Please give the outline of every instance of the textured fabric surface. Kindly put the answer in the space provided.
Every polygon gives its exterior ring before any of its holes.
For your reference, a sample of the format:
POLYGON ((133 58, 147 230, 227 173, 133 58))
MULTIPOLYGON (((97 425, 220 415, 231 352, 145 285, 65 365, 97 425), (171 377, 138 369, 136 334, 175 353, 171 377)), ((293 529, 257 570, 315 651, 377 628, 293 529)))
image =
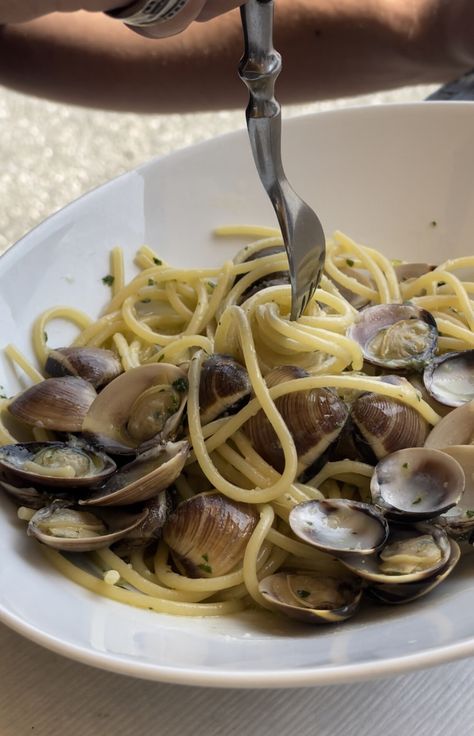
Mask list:
MULTIPOLYGON (((89 668, 51 653, 27 641, 0 625, 0 736, 80 736, 87 734, 106 736, 139 736, 158 733, 170 736, 236 736, 253 733, 263 736, 359 736, 452 736, 459 732, 469 733, 474 719, 474 663, 465 661, 386 680, 312 689, 245 691, 182 687, 141 681, 89 668)), ((142 116, 107 113, 57 105, 3 91, 0 95, 1 136, 0 141, 0 250, 10 245, 37 223, 82 193, 152 157, 243 126, 243 114, 239 112, 185 116, 142 116)), ((431 90, 422 88, 395 93, 290 109, 285 115, 364 102, 421 99, 431 90)))

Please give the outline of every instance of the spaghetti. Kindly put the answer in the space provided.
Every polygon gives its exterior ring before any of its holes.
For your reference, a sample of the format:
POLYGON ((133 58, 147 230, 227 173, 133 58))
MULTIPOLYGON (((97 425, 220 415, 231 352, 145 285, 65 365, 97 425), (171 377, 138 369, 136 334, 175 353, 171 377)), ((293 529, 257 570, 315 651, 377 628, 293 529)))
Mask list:
MULTIPOLYGON (((142 246, 135 259, 139 272, 130 283, 124 283, 123 253, 116 247, 111 256, 112 299, 96 321, 80 311, 66 306, 54 307, 38 317, 33 326, 33 346, 40 372, 12 345, 5 350, 9 359, 34 382, 43 380, 43 369, 50 349, 46 341, 48 323, 59 318, 72 322, 79 330, 73 346, 114 349, 125 372, 154 362, 188 366, 187 428, 182 430, 192 449, 175 485, 181 502, 191 499, 198 493, 212 489, 233 502, 253 506, 257 519, 238 566, 222 575, 191 576, 174 566, 165 541, 121 557, 109 549, 85 553, 83 564, 45 546, 45 555, 63 574, 88 589, 115 600, 156 611, 184 615, 218 615, 237 612, 252 602, 265 608, 269 606, 259 590, 259 580, 283 568, 316 570, 335 575, 341 566, 337 560, 297 539, 288 526, 289 511, 297 504, 313 499, 346 497, 366 501, 373 467, 361 461, 346 459, 328 462, 298 483, 299 457, 293 434, 278 408, 278 401, 299 393, 327 389, 344 398, 366 392, 392 399, 411 408, 431 426, 439 422, 439 415, 406 378, 392 384, 364 371, 364 358, 361 346, 346 334, 358 318, 357 303, 377 305, 409 301, 432 312, 439 332, 439 351, 464 350, 474 347, 474 284, 461 276, 474 266, 474 256, 450 261, 405 282, 398 280, 394 264, 377 250, 358 244, 338 231, 328 244, 325 275, 299 322, 289 322, 290 292, 286 276, 288 265, 279 233, 269 228, 234 227, 217 229, 217 234, 257 238, 233 260, 214 268, 192 269, 175 268, 162 261, 150 247, 142 246), (253 390, 249 402, 237 412, 201 425, 199 390, 202 368, 209 354, 228 354, 245 366, 253 390), (258 452, 246 432, 246 423, 260 412, 266 416, 283 454, 283 466, 279 470, 258 452), (265 380, 276 368, 290 365, 304 372, 274 385, 265 380)), ((0 446, 15 442, 15 430, 6 419, 9 400, 0 400, 0 446)), ((22 518, 32 515, 24 508, 22 518)))

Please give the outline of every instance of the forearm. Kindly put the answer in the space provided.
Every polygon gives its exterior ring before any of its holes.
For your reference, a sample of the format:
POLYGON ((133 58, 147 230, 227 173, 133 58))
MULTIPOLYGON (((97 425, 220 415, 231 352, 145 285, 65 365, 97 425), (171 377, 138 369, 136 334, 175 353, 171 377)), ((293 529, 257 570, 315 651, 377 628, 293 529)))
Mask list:
MULTIPOLYGON (((239 15, 236 11, 204 24, 194 24, 184 33, 175 37, 153 41, 139 37, 116 21, 100 15, 83 13, 48 16, 32 22, 4 28, 0 46, 0 83, 25 92, 69 102, 113 109, 152 112, 177 112, 231 107, 244 105, 246 93, 236 74, 237 63, 242 51, 239 15)), ((278 83, 278 95, 283 102, 299 102, 368 92, 408 84, 441 81, 464 71, 470 65, 469 49, 452 44, 449 34, 450 23, 454 21, 449 12, 449 2, 426 0, 276 0, 275 42, 284 59, 284 70, 278 83)))

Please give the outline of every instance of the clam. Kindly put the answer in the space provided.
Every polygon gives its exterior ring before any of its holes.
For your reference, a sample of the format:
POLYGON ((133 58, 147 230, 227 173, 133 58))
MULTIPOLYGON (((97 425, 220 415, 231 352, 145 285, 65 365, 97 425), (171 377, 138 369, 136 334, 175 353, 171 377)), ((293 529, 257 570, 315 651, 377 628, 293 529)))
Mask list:
POLYGON ((80 378, 66 376, 68 377, 49 378, 32 386, 21 393, 9 404, 8 410, 14 417, 27 425, 62 432, 77 432, 81 430, 84 418, 96 397, 97 393, 91 384, 80 378))
POLYGON ((416 279, 434 270, 436 266, 430 264, 419 262, 406 262, 397 264, 394 267, 394 271, 396 275, 397 279, 400 284, 416 279))
POLYGON ((232 413, 240 408, 250 395, 252 388, 250 380, 246 369, 231 356, 217 354, 213 354, 203 362, 200 379, 199 394, 200 415, 202 424, 206 424, 226 413, 232 413))
POLYGON ((447 577, 460 559, 460 549, 456 542, 448 538, 446 532, 439 527, 427 524, 419 524, 412 526, 391 526, 387 542, 379 554, 364 556, 348 556, 341 560, 352 573, 366 580, 369 585, 368 590, 372 596, 383 602, 394 604, 408 602, 426 594, 447 577))
POLYGON ((258 512, 255 507, 248 504, 235 502, 216 492, 206 492, 197 495, 181 503, 169 518, 163 530, 163 539, 169 547, 174 561, 179 570, 189 577, 195 578, 220 576, 232 571, 242 562, 247 544, 258 522, 258 512))
MULTIPOLYGON (((350 260, 346 262, 346 266, 340 267, 340 271, 347 276, 366 287, 374 289, 375 285, 368 271, 353 267, 350 260)), ((359 310, 365 307, 369 304, 369 299, 366 297, 355 292, 343 286, 332 278, 339 292, 355 309, 359 310)))
POLYGON ((174 365, 162 363, 141 366, 130 370, 116 378, 103 389, 92 404, 83 421, 82 432, 96 444, 113 454, 133 454, 142 446, 151 441, 156 444, 174 437, 178 431, 186 403, 188 387, 186 373, 174 365))
POLYGON ((83 552, 107 547, 130 534, 145 521, 149 511, 145 508, 136 513, 132 513, 119 510, 95 510, 94 513, 65 506, 61 504, 53 503, 48 507, 38 510, 31 519, 28 525, 28 534, 35 537, 44 544, 55 549, 72 552, 83 552))
POLYGON ((55 493, 48 493, 46 489, 39 490, 31 486, 26 486, 14 485, 4 480, 0 480, 0 486, 17 506, 25 506, 31 509, 41 509, 50 503, 55 493))
POLYGON ((114 552, 122 557, 129 555, 134 549, 146 547, 161 538, 162 534, 162 530, 173 508, 172 496, 168 490, 164 490, 155 497, 145 502, 143 508, 149 511, 140 524, 135 527, 123 538, 118 543, 114 544, 114 552))
POLYGON ((441 403, 448 406, 457 407, 474 399, 474 349, 464 351, 447 353, 432 360, 426 367, 423 374, 424 385, 431 396, 441 403))
MULTIPOLYGON (((255 294, 265 288, 278 285, 288 285, 290 282, 289 271, 285 268, 285 270, 273 271, 258 278, 249 286, 241 296, 239 303, 242 303, 255 294)), ((235 263, 242 263, 249 262, 269 256, 279 254, 285 254, 285 249, 283 245, 276 245, 268 246, 263 244, 242 249, 237 255, 234 260, 235 263)), ((236 281, 242 277, 238 277, 236 281)))
POLYGON ((289 517, 289 523, 292 530, 299 539, 319 549, 342 559, 348 554, 363 555, 368 555, 372 554, 383 546, 388 535, 388 524, 384 517, 372 505, 343 499, 327 499, 323 500, 313 500, 296 505, 291 511, 289 517))
POLYGON ((348 336, 359 344, 367 361, 381 367, 392 370, 421 370, 432 357, 437 347, 438 334, 435 320, 430 313, 409 303, 403 304, 385 304, 368 307, 360 312, 359 321, 349 328, 348 336))
POLYGON ((378 460, 397 450, 412 447, 418 447, 423 445, 431 427, 416 409, 388 396, 368 392, 363 394, 354 401, 350 410, 351 418, 363 442, 367 444, 378 460))
POLYGON ((362 595, 362 588, 357 579, 350 576, 339 578, 312 572, 282 571, 260 580, 259 591, 271 609, 295 619, 314 624, 337 623, 345 620, 352 616, 358 609, 362 595))
MULTIPOLYGON (((290 393, 276 399, 275 404, 283 419, 294 441, 298 456, 298 475, 311 466, 338 436, 345 424, 348 416, 347 406, 332 389, 318 388, 290 393)), ((284 454, 280 443, 272 425, 262 410, 245 422, 244 429, 256 451, 273 467, 280 473, 284 468, 284 454)), ((283 382, 307 376, 308 372, 293 366, 282 366, 269 372, 265 378, 267 385, 271 387, 283 382)))
POLYGON ((103 481, 115 472, 117 466, 107 455, 94 449, 79 441, 72 440, 68 442, 39 442, 21 443, 0 447, 0 470, 7 474, 8 478, 18 478, 33 486, 40 485, 46 485, 52 488, 78 488, 92 486, 103 481))
POLYGON ((132 462, 124 466, 88 497, 80 500, 78 504, 90 506, 120 506, 129 505, 153 498, 165 489, 172 485, 183 469, 190 447, 188 441, 180 441, 175 443, 169 442, 163 445, 156 446, 142 453, 132 462))
POLYGON ((97 389, 107 384, 123 372, 122 366, 117 356, 113 351, 95 347, 65 347, 49 351, 45 366, 45 371, 50 377, 69 376, 74 376, 82 378, 90 383, 97 389))
POLYGON ((449 447, 444 448, 443 452, 449 455, 457 461, 464 471, 465 479, 465 486, 463 494, 457 504, 435 520, 438 524, 442 524, 448 533, 454 536, 464 537, 467 533, 471 534, 474 530, 474 445, 454 445, 449 447))
POLYGON ((454 458, 441 451, 424 448, 408 448, 393 453, 380 460, 375 469, 370 486, 373 501, 390 519, 411 521, 429 519, 444 513, 458 502, 463 492, 465 484, 465 477, 461 466, 454 458))
POLYGON ((443 449, 452 445, 474 445, 474 400, 473 400, 454 409, 437 423, 431 431, 425 442, 425 447, 433 449, 443 449))
POLYGON ((372 597, 381 602, 393 605, 407 603, 417 599, 430 592, 448 577, 459 561, 461 554, 460 547, 453 539, 449 540, 450 550, 449 558, 445 566, 438 571, 426 577, 419 581, 414 582, 386 584, 384 583, 375 583, 369 586, 368 591, 372 597))

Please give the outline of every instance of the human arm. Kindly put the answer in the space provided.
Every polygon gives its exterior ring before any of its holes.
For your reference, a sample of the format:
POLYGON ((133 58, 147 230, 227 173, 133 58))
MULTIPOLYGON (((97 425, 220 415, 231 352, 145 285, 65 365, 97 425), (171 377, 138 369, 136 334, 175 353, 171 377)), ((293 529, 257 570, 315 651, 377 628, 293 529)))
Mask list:
MULTIPOLYGON (((206 23, 194 23, 181 35, 155 41, 141 38, 116 21, 100 14, 78 13, 72 15, 54 14, 28 23, 4 27, 0 47, 0 82, 21 91, 69 102, 113 109, 147 112, 181 112, 242 106, 247 95, 236 74, 237 62, 242 50, 241 31, 237 10, 206 23)), ((278 83, 278 95, 282 102, 293 103, 363 93, 409 84, 439 82, 460 74, 474 64, 474 34, 468 35, 468 29, 474 25, 473 0, 276 0, 275 45, 283 55, 284 70, 278 83)))

